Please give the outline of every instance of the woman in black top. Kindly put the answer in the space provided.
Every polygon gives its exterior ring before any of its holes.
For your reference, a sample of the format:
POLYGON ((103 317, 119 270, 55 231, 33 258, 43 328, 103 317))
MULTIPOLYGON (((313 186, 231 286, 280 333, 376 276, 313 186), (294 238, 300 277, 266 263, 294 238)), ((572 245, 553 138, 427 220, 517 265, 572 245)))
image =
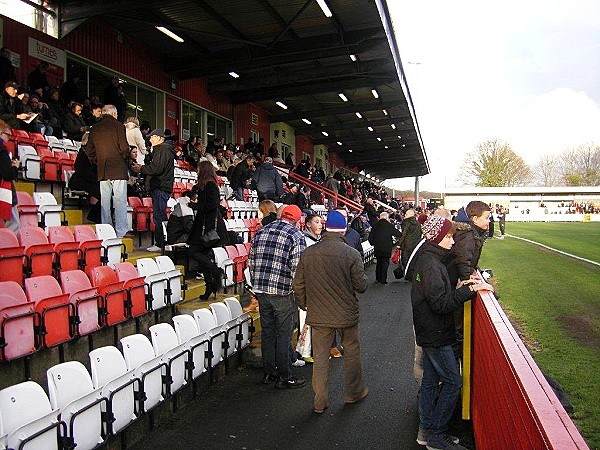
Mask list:
POLYGON ((198 272, 203 274, 206 285, 205 293, 199 299, 206 300, 220 289, 222 284, 223 271, 214 263, 214 255, 211 247, 205 247, 202 243, 201 237, 209 231, 215 228, 221 239, 214 246, 224 246, 229 244, 228 235, 220 209, 220 195, 216 173, 212 164, 207 161, 201 161, 198 166, 198 179, 197 183, 198 203, 198 210, 187 242, 189 246, 189 256, 198 263, 198 272))

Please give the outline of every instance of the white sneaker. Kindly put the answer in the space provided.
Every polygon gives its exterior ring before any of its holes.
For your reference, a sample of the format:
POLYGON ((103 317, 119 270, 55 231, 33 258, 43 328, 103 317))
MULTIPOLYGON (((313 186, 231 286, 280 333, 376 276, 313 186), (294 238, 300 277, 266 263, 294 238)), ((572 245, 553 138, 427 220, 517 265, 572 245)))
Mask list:
POLYGON ((306 362, 305 361, 301 359, 298 359, 292 363, 292 366, 296 367, 300 367, 305 366, 306 362))
POLYGON ((145 249, 149 252, 161 252, 161 248, 155 245, 153 245, 145 249))

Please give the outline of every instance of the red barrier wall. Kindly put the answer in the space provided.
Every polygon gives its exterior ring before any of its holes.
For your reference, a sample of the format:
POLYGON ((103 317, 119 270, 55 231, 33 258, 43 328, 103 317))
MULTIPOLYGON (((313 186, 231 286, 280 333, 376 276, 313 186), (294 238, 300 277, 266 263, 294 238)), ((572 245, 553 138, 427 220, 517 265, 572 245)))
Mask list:
POLYGON ((493 295, 485 293, 473 301, 472 324, 472 357, 471 406, 473 426, 477 448, 486 450, 501 449, 551 449, 560 450, 589 449, 559 401, 493 295))

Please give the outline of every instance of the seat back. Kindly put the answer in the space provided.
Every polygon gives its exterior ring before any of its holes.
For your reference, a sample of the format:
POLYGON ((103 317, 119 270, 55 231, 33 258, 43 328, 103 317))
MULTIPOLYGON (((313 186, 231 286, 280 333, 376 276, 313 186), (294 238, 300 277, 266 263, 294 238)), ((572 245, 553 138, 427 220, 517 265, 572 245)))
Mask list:
POLYGON ((111 325, 125 321, 127 318, 127 293, 122 282, 118 280, 117 275, 114 270, 107 266, 100 266, 92 269, 91 274, 92 285, 97 288, 100 295, 104 298, 103 305, 105 312, 104 324, 111 325))
POLYGON ((147 312, 146 298, 145 293, 146 289, 144 277, 140 276, 134 266, 128 262, 115 264, 115 272, 119 281, 122 281, 124 288, 126 288, 129 296, 130 304, 130 309, 129 313, 131 317, 136 317, 147 312))
POLYGON ((99 240, 91 226, 85 225, 76 225, 74 228, 74 236, 77 243, 78 241, 81 254, 81 267, 89 277, 91 275, 91 271, 93 268, 101 265, 102 248, 101 244, 101 240, 99 240))
POLYGON ((226 331, 228 344, 226 356, 230 356, 237 351, 237 337, 239 326, 236 320, 232 319, 230 311, 226 304, 221 302, 216 303, 211 303, 210 308, 215 318, 217 323, 223 331, 226 331))
POLYGON ((99 309, 102 305, 102 299, 99 295, 97 289, 92 287, 90 280, 84 272, 80 270, 72 270, 70 271, 61 271, 60 276, 61 285, 64 293, 69 295, 69 302, 75 306, 75 312, 77 319, 77 331, 80 336, 88 334, 99 329, 99 309))
POLYGON ((236 319, 241 327, 241 337, 240 348, 244 348, 250 345, 251 338, 250 335, 250 328, 252 324, 252 319, 249 313, 244 313, 240 302, 237 298, 233 297, 228 297, 223 300, 230 312, 232 319, 236 319))
POLYGON ((91 241, 95 241, 99 239, 91 226, 87 225, 74 225, 74 236, 76 241, 79 242, 91 241))
POLYGON ((137 260, 138 272, 140 276, 144 276, 147 284, 146 290, 151 296, 151 309, 156 310, 165 307, 167 303, 165 296, 165 291, 167 284, 165 276, 161 273, 155 260, 151 258, 141 258, 137 260))
POLYGON ((47 228, 48 236, 48 241, 54 244, 58 243, 71 242, 75 242, 74 236, 68 226, 51 226, 47 228))
POLYGON ((191 353, 191 357, 194 364, 191 378, 195 379, 208 369, 208 362, 206 356, 208 349, 208 342, 202 342, 206 340, 206 335, 200 334, 196 322, 192 316, 188 314, 181 314, 173 317, 174 328, 177 336, 178 342, 185 345, 191 353))
POLYGON ((105 249, 105 255, 107 258, 107 264, 112 267, 121 261, 122 255, 122 240, 117 237, 115 230, 111 224, 96 224, 96 234, 98 239, 102 240, 102 244, 105 249))
POLYGON ((169 256, 164 255, 162 256, 158 256, 155 260, 159 271, 165 274, 165 278, 167 278, 171 293, 169 303, 174 304, 183 300, 182 291, 182 274, 175 266, 173 262, 169 256))
POLYGON ((215 258, 215 263, 225 272, 225 276, 223 278, 223 287, 233 286, 234 282, 234 275, 233 277, 234 265, 233 260, 228 256, 226 250, 221 247, 214 247, 213 250, 215 258))
POLYGON ((76 243, 72 231, 66 226, 52 226, 47 228, 48 237, 49 243, 54 244, 54 248, 56 255, 56 262, 57 272, 67 270, 74 270, 79 269, 80 253, 78 243, 76 243))
POLYGON ((188 357, 188 353, 185 349, 183 344, 179 344, 175 331, 171 325, 167 323, 160 323, 150 327, 149 330, 154 351, 156 356, 161 356, 162 360, 170 366, 170 392, 174 393, 181 389, 186 383, 186 364, 188 357))
POLYGON ((0 282, 0 337, 4 342, 0 354, 0 361, 7 361, 31 354, 36 351, 34 324, 35 315, 34 310, 34 305, 28 302, 21 286, 17 283, 13 281, 0 282))
POLYGON ((24 276, 23 272, 24 264, 24 248, 20 245, 14 232, 5 228, 0 228, 0 281, 14 281, 22 286, 24 276))
POLYGON ((27 268, 30 276, 33 277, 44 275, 51 275, 53 272, 53 265, 55 256, 53 244, 49 244, 47 237, 42 228, 36 227, 21 227, 19 230, 19 241, 25 249, 25 253, 29 259, 27 268))
POLYGON ((52 193, 48 192, 34 192, 33 195, 34 203, 38 205, 42 223, 46 226, 60 226, 61 224, 62 213, 61 208, 57 203, 56 199, 52 193))
POLYGON ((213 368, 223 360, 223 352, 222 347, 225 340, 225 335, 221 331, 211 310, 205 308, 201 308, 193 311, 193 316, 198 327, 198 331, 202 334, 205 334, 211 338, 211 344, 213 356, 210 362, 213 368))
POLYGON ((52 425, 58 425, 58 410, 52 408, 48 397, 40 385, 32 381, 25 382, 10 386, 0 391, 0 410, 2 414, 3 431, 7 434, 8 448, 20 448, 24 440, 40 433, 37 437, 24 446, 25 449, 44 449, 53 450, 58 449, 58 426, 52 428, 52 425), (45 432, 41 431, 48 428, 45 432))
POLYGON ((133 370, 136 377, 141 378, 145 375, 142 388, 146 398, 143 402, 143 410, 147 411, 151 409, 163 400, 162 391, 162 375, 161 370, 157 369, 161 366, 161 359, 156 357, 152 345, 146 336, 139 334, 124 337, 120 340, 124 357, 128 370, 133 370))

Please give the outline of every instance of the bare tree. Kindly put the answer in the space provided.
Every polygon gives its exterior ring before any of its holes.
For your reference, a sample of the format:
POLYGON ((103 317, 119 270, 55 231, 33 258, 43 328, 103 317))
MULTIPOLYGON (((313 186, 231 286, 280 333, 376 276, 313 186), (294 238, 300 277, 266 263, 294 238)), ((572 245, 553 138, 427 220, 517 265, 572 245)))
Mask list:
POLYGON ((535 183, 540 186, 560 186, 564 184, 564 177, 561 171, 561 158, 550 154, 548 154, 541 157, 535 165, 535 176, 534 174, 535 183))
POLYGON ((463 164, 463 168, 461 172, 461 180, 466 184, 472 184, 483 187, 522 186, 529 184, 531 177, 531 170, 522 158, 513 151, 507 143, 497 139, 493 139, 484 142, 478 145, 473 151, 469 153, 463 164))
POLYGON ((563 156, 562 172, 566 185, 571 186, 595 186, 600 185, 600 146, 593 143, 586 143, 565 152, 563 156))

